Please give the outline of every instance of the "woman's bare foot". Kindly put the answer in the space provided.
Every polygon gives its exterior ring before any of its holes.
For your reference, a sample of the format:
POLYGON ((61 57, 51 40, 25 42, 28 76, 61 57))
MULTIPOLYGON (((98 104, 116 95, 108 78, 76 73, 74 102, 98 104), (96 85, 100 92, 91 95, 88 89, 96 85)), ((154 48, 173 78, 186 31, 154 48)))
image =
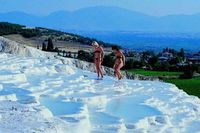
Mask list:
POLYGON ((119 80, 123 79, 123 76, 121 76, 120 75, 119 80))

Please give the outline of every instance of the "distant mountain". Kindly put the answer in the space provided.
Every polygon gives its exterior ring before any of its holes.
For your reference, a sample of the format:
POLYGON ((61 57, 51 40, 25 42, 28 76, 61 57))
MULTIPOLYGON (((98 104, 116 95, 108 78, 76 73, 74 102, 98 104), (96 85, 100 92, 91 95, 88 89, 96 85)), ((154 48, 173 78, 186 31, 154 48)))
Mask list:
POLYGON ((13 12, 15 11, 11 12, 5 13, 0 13, 0 21, 12 22, 16 23, 15 22, 19 24, 25 24, 29 23, 29 25, 31 25, 36 24, 39 19, 38 17, 22 12, 17 11, 13 12))
POLYGON ((14 23, 22 24, 30 26, 40 26, 50 28, 66 30, 71 30, 94 31, 141 31, 146 32, 144 31, 163 32, 200 32, 200 14, 188 15, 172 15, 161 17, 155 17, 132 11, 116 7, 110 7, 99 6, 93 7, 86 8, 71 12, 61 11, 55 12, 45 17, 38 17, 28 14, 21 12, 0 13, 0 21, 6 21, 14 23))

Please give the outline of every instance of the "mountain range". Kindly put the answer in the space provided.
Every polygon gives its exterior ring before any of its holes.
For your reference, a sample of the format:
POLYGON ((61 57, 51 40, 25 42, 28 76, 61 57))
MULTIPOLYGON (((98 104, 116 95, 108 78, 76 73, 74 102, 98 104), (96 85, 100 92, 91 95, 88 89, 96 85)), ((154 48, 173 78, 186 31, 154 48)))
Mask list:
POLYGON ((200 14, 186 15, 171 15, 160 17, 151 16, 141 13, 124 9, 117 7, 112 7, 98 6, 96 7, 90 7, 77 10, 72 12, 66 11, 59 11, 51 13, 47 16, 41 17, 36 16, 22 12, 17 11, 5 13, 0 13, 0 21, 16 23, 25 25, 33 27, 37 26, 50 28, 62 30, 68 30, 91 31, 125 31, 158 32, 200 32, 200 14))

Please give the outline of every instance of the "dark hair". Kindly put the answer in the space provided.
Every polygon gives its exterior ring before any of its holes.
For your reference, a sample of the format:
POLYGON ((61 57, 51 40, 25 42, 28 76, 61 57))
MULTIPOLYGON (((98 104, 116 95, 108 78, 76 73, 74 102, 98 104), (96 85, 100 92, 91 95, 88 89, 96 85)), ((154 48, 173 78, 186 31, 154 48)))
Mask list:
POLYGON ((112 50, 115 50, 119 51, 120 50, 118 46, 112 46, 112 50))

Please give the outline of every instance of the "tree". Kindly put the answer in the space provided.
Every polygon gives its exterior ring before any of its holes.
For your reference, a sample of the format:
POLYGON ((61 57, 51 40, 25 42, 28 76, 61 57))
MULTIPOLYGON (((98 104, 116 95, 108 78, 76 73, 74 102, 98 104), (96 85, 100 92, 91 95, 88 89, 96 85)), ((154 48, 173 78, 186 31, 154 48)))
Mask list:
POLYGON ((194 74, 194 71, 189 69, 185 69, 187 70, 184 70, 184 74, 180 75, 180 78, 183 79, 192 79, 194 74))
POLYGON ((38 44, 37 47, 38 50, 40 48, 38 44))
POLYGON ((179 54, 183 59, 185 56, 184 49, 182 47, 179 54))
POLYGON ((158 71, 169 71, 170 70, 170 66, 169 62, 165 61, 166 62, 158 62, 154 65, 153 70, 158 71))
POLYGON ((51 53, 54 49, 53 43, 51 38, 48 39, 47 51, 51 51, 51 53))
POLYGON ((154 55, 154 56, 151 57, 148 61, 148 62, 153 68, 155 65, 158 61, 158 57, 154 55))
POLYGON ((46 51, 47 50, 46 45, 43 41, 42 47, 42 51, 46 51))
POLYGON ((57 52, 59 52, 59 50, 57 46, 54 51, 57 52))
POLYGON ((23 29, 21 28, 25 27, 17 24, 13 24, 5 22, 0 22, 0 36, 5 35, 12 34, 16 34, 20 33, 23 29))
POLYGON ((82 50, 79 50, 78 53, 78 57, 76 57, 80 60, 86 61, 89 62, 93 62, 93 54, 82 50))
POLYGON ((104 66, 111 67, 112 68, 114 64, 114 60, 115 61, 112 55, 110 54, 106 55, 105 54, 103 64, 104 66))
POLYGON ((176 58, 172 58, 169 62, 170 65, 176 65, 176 64, 181 62, 181 58, 179 57, 174 57, 176 58))
POLYGON ((197 69, 197 73, 199 73, 200 75, 200 66, 198 66, 197 69))

